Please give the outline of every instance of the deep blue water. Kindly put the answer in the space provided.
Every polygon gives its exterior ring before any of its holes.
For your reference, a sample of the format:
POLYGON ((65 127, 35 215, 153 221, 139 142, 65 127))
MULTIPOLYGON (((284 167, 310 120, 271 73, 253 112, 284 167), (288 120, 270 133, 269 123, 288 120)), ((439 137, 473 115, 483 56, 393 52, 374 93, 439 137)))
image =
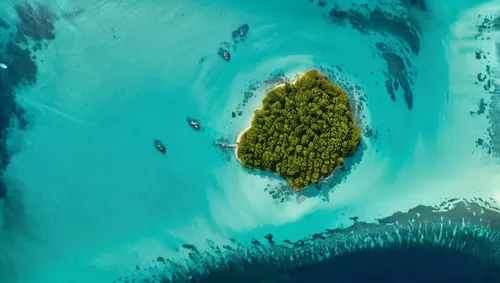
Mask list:
POLYGON ((483 262, 472 256, 454 250, 436 247, 419 247, 417 248, 395 249, 385 249, 355 252, 340 256, 331 261, 300 268, 290 273, 291 282, 338 282, 342 283, 365 282, 406 282, 410 283, 425 282, 439 283, 444 282, 496 282, 499 270, 487 262, 483 262))

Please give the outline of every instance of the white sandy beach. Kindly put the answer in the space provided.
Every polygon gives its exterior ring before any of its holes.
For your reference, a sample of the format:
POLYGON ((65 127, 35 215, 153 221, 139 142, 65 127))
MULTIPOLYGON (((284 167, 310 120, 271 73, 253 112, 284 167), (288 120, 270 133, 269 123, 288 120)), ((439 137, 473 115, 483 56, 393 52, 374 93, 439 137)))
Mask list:
MULTIPOLYGON (((241 138, 246 131, 251 128, 251 124, 253 120, 253 117, 248 127, 246 128, 241 132, 239 134, 237 138, 236 143, 238 145, 241 139, 241 138)), ((235 155, 238 161, 241 163, 241 161, 238 157, 237 150, 238 152, 238 147, 237 145, 234 149, 235 151, 235 155)))

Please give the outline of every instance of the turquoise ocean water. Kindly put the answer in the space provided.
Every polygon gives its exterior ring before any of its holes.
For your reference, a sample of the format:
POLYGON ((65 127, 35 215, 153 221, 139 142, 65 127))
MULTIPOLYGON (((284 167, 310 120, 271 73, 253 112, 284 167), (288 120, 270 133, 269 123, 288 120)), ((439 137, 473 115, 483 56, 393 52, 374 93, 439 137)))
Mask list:
MULTIPOLYGON (((154 261, 160 256, 174 260, 186 256, 183 244, 191 244, 202 250, 214 243, 218 245, 230 244, 230 238, 246 243, 270 233, 277 239, 299 240, 321 230, 346 227, 352 224, 351 216, 369 222, 422 205, 437 206, 451 199, 485 199, 492 209, 500 199, 500 168, 496 159, 493 87, 485 90, 478 77, 488 64, 492 79, 498 67, 494 27, 482 39, 477 36, 479 22, 500 10, 498 3, 481 1, 426 1, 427 10, 395 3, 419 28, 419 54, 411 51, 408 43, 393 35, 405 28, 381 24, 373 17, 366 32, 335 20, 329 12, 336 7, 346 11, 354 6, 348 1, 330 1, 323 7, 315 1, 222 1, 68 1, 28 2, 47 6, 58 17, 54 22, 54 39, 43 41, 41 50, 33 52, 38 70, 36 84, 15 87, 15 100, 24 110, 28 124, 25 129, 10 128, 6 146, 11 158, 2 175, 8 188, 0 219, 0 282, 111 282, 117 278, 156 271, 154 261), (365 126, 363 157, 350 169, 350 174, 324 196, 311 196, 298 204, 295 194, 284 200, 272 198, 268 191, 284 182, 264 174, 252 174, 238 163, 231 151, 218 148, 211 143, 222 138, 234 143, 239 132, 247 127, 267 88, 274 86, 268 79, 282 73, 289 81, 309 70, 321 68, 334 80, 340 80, 353 87, 350 96, 357 101, 364 96, 363 108, 357 113, 365 126), (410 62, 403 74, 412 81, 413 104, 410 111, 400 87, 392 101, 385 84, 390 68, 397 69, 397 63, 388 66, 376 44, 381 42, 410 62), (244 41, 236 43, 230 35, 244 23, 250 27, 244 41), (203 130, 196 132, 185 122, 188 116, 198 119, 203 130), (166 155, 159 154, 153 145, 153 139, 161 139, 166 147, 166 155), (228 63, 216 53, 221 46, 231 52, 231 59, 228 63), (485 114, 475 114, 481 99, 487 104, 485 114), (475 59, 478 51, 483 51, 487 59, 475 59), (244 92, 252 91, 252 97, 245 99, 244 92), (484 146, 478 146, 478 139, 484 139, 484 146)), ((19 21, 16 5, 24 2, 10 0, 0 3, 0 16, 11 28, 0 33, 4 49, 19 21)), ((16 66, 6 69, 0 69, 0 73, 14 72, 16 66)), ((378 7, 377 1, 366 1, 370 7, 378 7)))

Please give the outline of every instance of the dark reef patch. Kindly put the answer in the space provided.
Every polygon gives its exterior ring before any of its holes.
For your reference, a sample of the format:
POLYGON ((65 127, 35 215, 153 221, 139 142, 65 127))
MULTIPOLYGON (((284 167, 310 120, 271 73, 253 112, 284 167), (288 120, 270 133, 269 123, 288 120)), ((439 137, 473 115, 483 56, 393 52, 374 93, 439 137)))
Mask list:
POLYGON ((490 91, 491 95, 490 105, 488 113, 489 117, 489 122, 490 124, 488 128, 489 150, 490 154, 496 159, 500 159, 500 87, 497 83, 493 82, 492 87, 493 89, 490 91))
POLYGON ((400 3, 394 3, 382 2, 371 8, 366 4, 359 5, 353 4, 349 10, 344 10, 337 6, 330 11, 329 17, 335 24, 343 26, 348 25, 363 34, 377 33, 386 38, 385 42, 380 42, 376 43, 378 54, 386 63, 388 69, 383 72, 386 78, 385 84, 387 92, 392 100, 396 100, 396 94, 400 88, 403 93, 408 109, 411 110, 413 106, 413 85, 412 76, 417 75, 409 56, 417 56, 420 51, 420 37, 421 31, 417 20, 412 17, 410 10, 416 7, 420 10, 427 9, 423 1, 407 0, 400 3), (392 12, 385 12, 389 10, 392 12), (390 39, 388 35, 392 36, 390 39))
POLYGON ((248 102, 255 97, 255 92, 261 89, 265 90, 266 92, 271 89, 275 86, 285 82, 290 81, 289 79, 285 77, 284 72, 280 70, 264 75, 268 78, 262 81, 256 80, 252 80, 246 84, 245 89, 242 93, 242 99, 241 101, 231 113, 232 119, 243 115, 242 109, 247 106, 248 102))
POLYGON ((481 50, 480 51, 476 51, 475 54, 475 58, 478 60, 487 59, 486 55, 490 55, 490 53, 489 52, 485 52, 481 50))
POLYGON ((26 3, 15 5, 16 11, 20 20, 20 21, 17 27, 17 39, 27 43, 26 36, 37 42, 44 40, 51 40, 55 39, 55 29, 54 24, 56 17, 54 13, 49 10, 46 6, 39 4, 35 5, 26 3))
POLYGON ((325 6, 326 8, 327 2, 325 1, 319 0, 321 1, 318 1, 317 5, 320 7, 324 8, 325 6))
MULTIPOLYGON (((490 53, 479 50, 474 53, 475 58, 481 62, 484 67, 484 71, 477 73, 475 84, 482 85, 483 90, 490 96, 488 103, 482 97, 479 102, 477 110, 472 110, 469 112, 471 116, 478 115, 482 115, 485 113, 489 123, 489 126, 484 136, 476 140, 476 146, 485 150, 500 163, 500 86, 498 83, 498 72, 497 67, 490 67, 499 65, 500 61, 491 61, 500 56, 500 42, 495 42, 495 53, 493 57, 490 53)), ((500 17, 484 17, 482 23, 477 26, 478 33, 475 40, 482 40, 484 34, 500 30, 500 17)))
POLYGON ((478 107, 476 111, 470 111, 470 114, 471 116, 476 115, 483 115, 485 112, 488 105, 485 101, 484 98, 481 98, 478 103, 478 107))
POLYGON ((420 205, 405 212, 397 212, 374 223, 368 223, 354 216, 349 217, 357 220, 348 228, 334 228, 312 234, 308 237, 294 242, 275 238, 272 234, 263 235, 262 240, 254 239, 248 243, 239 243, 232 238, 229 244, 219 246, 208 240, 210 251, 184 248, 190 254, 185 260, 176 261, 162 257, 162 262, 154 261, 148 272, 135 272, 134 266, 131 266, 129 279, 138 282, 150 282, 155 279, 165 283, 172 282, 232 282, 311 282, 313 277, 315 282, 337 282, 341 283, 368 282, 469 282, 486 283, 499 282, 500 246, 500 211, 484 205, 484 201, 451 199, 438 206, 428 206, 420 205))
POLYGON ((401 86, 408 109, 412 110, 413 104, 413 94, 411 77, 407 69, 411 67, 410 62, 411 61, 407 60, 405 65, 405 60, 400 56, 391 50, 391 48, 386 44, 380 42, 375 45, 381 52, 381 58, 383 58, 387 65, 387 71, 383 71, 387 79, 385 83, 386 88, 393 102, 396 98, 395 93, 401 86))
MULTIPOLYGON (((478 103, 477 108, 469 111, 470 116, 480 116, 486 114, 489 124, 487 130, 484 135, 476 140, 476 147, 482 149, 500 162, 500 118, 499 114, 500 108, 500 87, 497 82, 498 80, 498 71, 495 67, 499 62, 492 61, 500 56, 500 43, 495 41, 495 54, 492 56, 491 52, 486 52, 482 50, 474 51, 474 58, 482 65, 484 69, 476 74, 474 84, 481 86, 484 91, 489 95, 489 99, 481 98, 478 103)), ((476 23, 478 32, 475 37, 475 40, 483 40, 489 37, 489 33, 500 30, 500 17, 479 17, 483 20, 479 23, 476 23)))
POLYGON ((478 39, 482 40, 486 39, 490 39, 490 33, 492 32, 499 31, 500 29, 500 15, 496 15, 478 16, 483 20, 479 23, 476 23, 476 26, 477 32, 474 39, 478 39))
POLYGON ((295 198, 295 193, 292 187, 286 182, 281 182, 277 185, 271 186, 269 183, 264 189, 264 191, 269 193, 269 195, 271 195, 273 199, 278 201, 282 203, 286 201, 290 201, 294 196, 295 198))
POLYGON ((475 84, 479 84, 482 85, 484 90, 488 92, 492 89, 493 83, 493 78, 491 72, 491 68, 489 64, 487 64, 486 63, 484 72, 481 72, 477 73, 476 78, 477 79, 475 83, 475 84))
POLYGON ((24 47, 15 43, 11 41, 5 45, 5 61, 9 66, 7 73, 7 75, 3 78, 2 83, 8 86, 16 87, 21 86, 26 84, 31 85, 36 83, 37 66, 35 61, 32 58, 32 54, 28 47, 24 47))
POLYGON ((385 6, 392 6, 387 8, 393 8, 391 13, 386 12, 377 6, 371 10, 366 4, 352 4, 353 7, 348 10, 343 10, 337 6, 330 11, 329 14, 330 19, 335 23, 341 25, 349 25, 353 28, 364 34, 371 32, 384 33, 388 33, 408 45, 414 54, 418 55, 420 48, 420 29, 413 21, 406 19, 409 17, 402 12, 398 13, 398 4, 385 2, 385 6))
POLYGON ((249 31, 249 27, 247 24, 243 24, 243 25, 239 27, 235 30, 232 33, 232 38, 235 44, 237 44, 244 41, 246 39, 248 31, 249 31))
POLYGON ((25 111, 21 106, 16 103, 15 91, 19 88, 28 85, 33 85, 37 79, 37 72, 36 57, 33 53, 42 48, 41 42, 46 42, 55 38, 54 25, 55 16, 48 8, 42 5, 34 5, 23 3, 15 6, 19 19, 15 32, 12 33, 10 38, 4 45, 0 46, 0 62, 4 63, 8 65, 8 69, 0 69, 0 156, 2 157, 0 167, 0 199, 5 198, 9 196, 8 186, 5 182, 4 171, 9 163, 12 155, 7 146, 7 141, 13 129, 16 128, 21 130, 26 129, 28 122, 25 116, 25 111), (30 50, 30 44, 34 44, 37 49, 30 50))

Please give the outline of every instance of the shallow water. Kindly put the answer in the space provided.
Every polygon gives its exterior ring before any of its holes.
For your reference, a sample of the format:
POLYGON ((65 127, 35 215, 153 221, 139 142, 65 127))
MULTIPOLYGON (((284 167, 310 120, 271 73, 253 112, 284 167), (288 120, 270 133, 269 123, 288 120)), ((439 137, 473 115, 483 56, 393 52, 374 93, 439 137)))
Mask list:
MULTIPOLYGON (((287 239, 294 242, 329 229, 343 228, 351 239, 372 233, 353 225, 352 216, 377 226, 379 219, 423 205, 435 208, 422 221, 431 227, 463 221, 477 228, 478 234, 497 241, 500 168, 498 162, 495 77, 498 70, 495 27, 489 28, 484 36, 476 36, 482 20, 500 10, 498 5, 479 1, 426 2, 426 11, 416 6, 378 4, 368 0, 372 18, 365 22, 347 9, 359 9, 348 1, 328 2, 324 8, 314 1, 221 1, 119 1, 39 2, 54 13, 54 38, 41 40, 41 49, 30 53, 36 56, 36 82, 26 85, 13 83, 29 69, 7 52, 6 43, 0 53, 9 69, 0 69, 2 93, 13 92, 15 101, 25 112, 26 127, 11 126, 3 144, 3 156, 10 156, 1 176, 7 189, 2 204, 0 240, 0 282, 110 282, 128 276, 139 280, 173 274, 180 267, 162 267, 159 257, 177 262, 191 252, 183 244, 210 251, 217 245, 233 245, 231 238, 245 246, 254 240, 264 243, 269 233, 278 244, 287 239), (326 183, 319 194, 306 190, 306 201, 298 203, 295 194, 273 198, 269 192, 284 188, 283 181, 268 174, 251 172, 243 168, 230 151, 214 147, 213 141, 224 138, 233 143, 240 131, 246 128, 265 91, 285 78, 290 80, 310 69, 319 69, 344 87, 359 108, 358 115, 364 127, 363 147, 346 177, 331 189, 326 183), (244 41, 236 42, 230 35, 243 24, 250 26, 244 41), (399 87, 392 100, 385 81, 400 76, 399 87), (196 132, 185 123, 188 116, 200 120, 202 131, 196 132), (166 155, 159 154, 152 140, 161 139, 168 149, 166 155), (216 53, 221 46, 231 52, 231 60, 227 63, 216 53), (405 100, 402 85, 408 83, 413 96, 411 103, 405 100), (486 64, 491 70, 485 82, 478 82, 478 73, 486 74, 486 64), (401 58, 403 66, 383 60, 389 56, 401 58), (381 19, 374 16, 376 6, 386 13, 381 19), (481 98, 487 104, 483 114, 478 109, 481 98), (468 203, 467 208, 456 208, 456 203, 468 203), (403 25, 400 19, 409 19, 411 26, 403 25), (329 13, 337 6, 340 16, 329 13), (355 30, 349 20, 359 23, 355 30), (488 79, 493 86, 484 89, 488 79)), ((20 2, 13 1, 0 4, 0 16, 11 29, 0 29, 0 41, 27 46, 12 34, 20 18, 15 9, 20 2)), ((306 261, 314 272, 284 268, 278 280, 294 283, 322 271, 314 254, 306 261)), ((4 104, 2 118, 16 120, 12 104, 4 104)), ((327 240, 315 244, 318 250, 333 243, 327 240)), ((487 252, 496 255, 498 244, 492 243, 487 252)), ((28 39, 28 47, 36 43, 34 37, 28 39)), ((485 255, 475 249, 474 256, 485 255)))

